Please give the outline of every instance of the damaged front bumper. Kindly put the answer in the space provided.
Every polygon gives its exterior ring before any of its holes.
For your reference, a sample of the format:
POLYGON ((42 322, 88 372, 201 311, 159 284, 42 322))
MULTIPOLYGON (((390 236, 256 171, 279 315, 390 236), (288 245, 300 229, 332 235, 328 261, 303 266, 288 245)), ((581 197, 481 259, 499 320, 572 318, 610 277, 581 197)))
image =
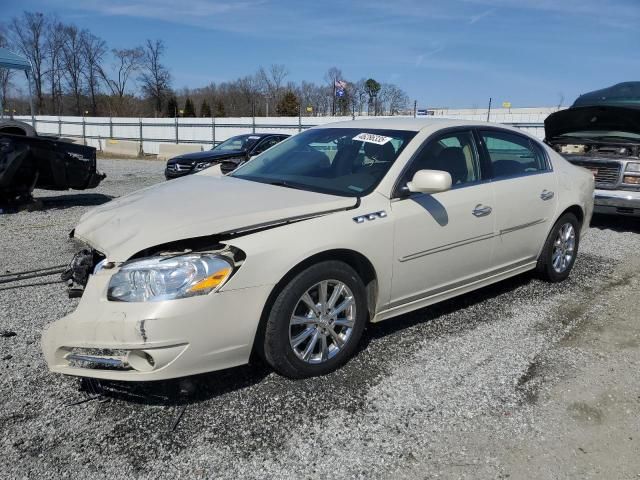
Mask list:
POLYGON ((50 370, 62 374, 123 381, 150 381, 182 377, 246 364, 249 360, 262 309, 271 290, 270 286, 224 290, 204 296, 158 302, 116 302, 106 300, 106 291, 112 272, 103 271, 90 277, 78 307, 73 313, 49 325, 43 334, 42 349, 50 370))

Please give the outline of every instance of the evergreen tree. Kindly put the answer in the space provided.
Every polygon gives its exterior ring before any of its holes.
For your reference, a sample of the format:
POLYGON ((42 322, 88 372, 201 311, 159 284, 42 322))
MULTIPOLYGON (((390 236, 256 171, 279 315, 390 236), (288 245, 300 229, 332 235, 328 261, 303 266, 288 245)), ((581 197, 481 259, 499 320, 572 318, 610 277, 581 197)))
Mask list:
POLYGON ((207 117, 211 117, 211 109, 206 99, 203 99, 200 109, 200 117, 206 118, 207 117))
POLYGON ((224 104, 219 98, 215 103, 215 109, 214 113, 216 117, 226 117, 226 113, 225 109, 224 104))
POLYGON ((170 118, 174 118, 179 115, 178 114, 178 103, 176 98, 173 94, 168 100, 167 102, 166 109, 166 116, 170 118))
POLYGON ((276 107, 276 111, 277 115, 282 116, 299 116, 299 108, 300 108, 298 99, 296 95, 293 91, 289 90, 284 93, 281 99, 278 103, 276 107))
POLYGON ((184 110, 183 117, 188 117, 192 118, 196 117, 195 107, 194 106, 193 101, 188 97, 186 98, 184 110))

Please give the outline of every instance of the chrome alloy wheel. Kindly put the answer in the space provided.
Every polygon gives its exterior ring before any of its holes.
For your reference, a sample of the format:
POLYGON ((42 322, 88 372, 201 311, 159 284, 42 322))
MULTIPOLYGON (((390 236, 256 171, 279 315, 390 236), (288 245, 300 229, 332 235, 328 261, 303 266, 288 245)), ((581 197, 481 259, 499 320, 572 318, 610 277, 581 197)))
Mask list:
POLYGON ((558 273, 564 273, 570 265, 574 257, 576 241, 576 232, 574 226, 570 223, 566 223, 559 229, 557 237, 553 245, 552 258, 552 263, 553 269, 558 273))
POLYGON ((350 339, 356 319, 356 303, 352 291, 342 282, 335 280, 324 280, 314 285, 306 291, 298 301, 291 316, 289 328, 289 336, 290 344, 296 356, 305 362, 312 364, 322 363, 332 358, 342 350, 350 339))

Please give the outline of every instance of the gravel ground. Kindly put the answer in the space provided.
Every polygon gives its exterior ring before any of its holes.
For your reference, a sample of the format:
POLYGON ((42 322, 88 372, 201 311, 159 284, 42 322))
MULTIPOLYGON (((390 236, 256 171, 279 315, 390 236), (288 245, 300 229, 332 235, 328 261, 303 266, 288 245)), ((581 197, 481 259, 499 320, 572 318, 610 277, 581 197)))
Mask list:
MULTIPOLYGON (((640 471, 639 447, 640 433, 640 332, 637 322, 638 261, 640 222, 600 218, 582 243, 580 257, 568 282, 553 286, 524 275, 438 305, 368 328, 360 352, 345 368, 325 377, 295 382, 279 377, 260 364, 158 385, 105 384, 102 398, 93 399, 94 385, 48 373, 39 346, 41 327, 73 310, 77 302, 66 298, 65 287, 50 276, 0 286, 0 478, 118 477, 273 478, 611 478, 636 478, 640 471)), ((151 161, 101 160, 98 166, 109 175, 99 188, 89 193, 36 191, 42 210, 0 216, 0 274, 66 263, 78 247, 66 237, 83 212, 114 197, 162 181, 162 164, 151 161)))

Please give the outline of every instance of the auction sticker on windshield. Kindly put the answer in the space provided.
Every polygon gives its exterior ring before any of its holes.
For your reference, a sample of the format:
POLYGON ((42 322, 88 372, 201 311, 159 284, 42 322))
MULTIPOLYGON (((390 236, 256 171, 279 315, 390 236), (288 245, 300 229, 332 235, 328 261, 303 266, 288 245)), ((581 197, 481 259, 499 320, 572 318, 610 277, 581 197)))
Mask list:
POLYGON ((369 133, 364 133, 364 132, 355 136, 352 140, 359 141, 381 145, 385 144, 393 139, 390 137, 369 133))

